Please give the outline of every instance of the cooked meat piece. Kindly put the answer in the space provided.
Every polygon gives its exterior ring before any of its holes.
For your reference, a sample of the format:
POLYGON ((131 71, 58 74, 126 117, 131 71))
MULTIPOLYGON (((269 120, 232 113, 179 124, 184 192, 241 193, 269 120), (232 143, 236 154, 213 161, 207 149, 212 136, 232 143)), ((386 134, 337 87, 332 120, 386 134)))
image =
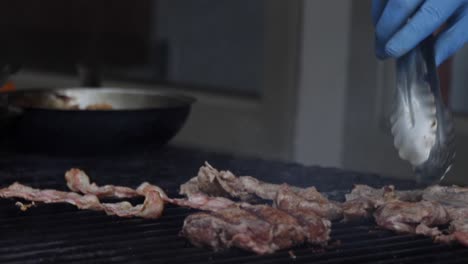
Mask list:
MULTIPOLYGON (((95 195, 100 198, 106 197, 127 198, 137 197, 143 195, 134 189, 128 187, 109 185, 99 186, 95 183, 91 183, 88 175, 83 171, 75 168, 68 170, 65 174, 65 178, 69 189, 75 192, 79 192, 85 194, 91 194, 95 195)), ((167 195, 162 189, 157 186, 146 183, 142 183, 146 185, 151 185, 152 190, 159 192, 160 196, 164 199, 168 199, 167 195)))
POLYGON ((344 221, 353 221, 357 220, 368 219, 372 217, 372 213, 373 213, 375 209, 375 205, 373 200, 369 199, 362 198, 360 199, 356 199, 344 202, 342 205, 343 215, 344 221))
POLYGON ((200 247, 210 247, 215 251, 235 247, 260 254, 265 254, 272 253, 279 249, 279 246, 273 243, 273 234, 271 225, 248 212, 239 208, 234 207, 216 212, 206 213, 204 212, 191 214, 185 219, 181 234, 189 240, 194 245, 200 247))
MULTIPOLYGON (((451 222, 450 227, 450 234, 445 236, 448 237, 450 241, 456 241, 462 245, 468 247, 468 219, 464 218, 466 219, 457 219, 451 222)), ((444 236, 443 236, 439 238, 439 241, 442 241, 444 236)))
POLYGON ((126 187, 107 185, 99 187, 94 183, 90 183, 90 180, 88 176, 84 171, 74 168, 72 168, 65 173, 65 177, 67 184, 68 188, 74 192, 80 192, 84 194, 93 194, 99 197, 106 197, 129 198, 134 197, 139 195, 136 190, 126 187))
POLYGON ((34 189, 28 186, 23 185, 19 183, 14 183, 8 187, 0 189, 0 197, 5 198, 21 198, 26 200, 35 202, 52 203, 68 203, 74 205, 80 209, 101 210, 102 207, 97 197, 93 195, 82 195, 72 192, 65 192, 54 190, 42 190, 34 189))
MULTIPOLYGON (((303 229, 304 225, 298 222, 296 218, 285 212, 272 207, 267 205, 251 205, 246 203, 242 203, 239 207, 263 220, 269 223, 272 227, 273 238, 272 243, 280 249, 285 249, 305 242, 305 238, 310 234, 303 231, 309 231, 303 229)), ((329 239, 320 242, 326 243, 329 239)), ((322 237, 317 237, 318 240, 322 239, 322 237)), ((321 231, 318 229, 317 233, 321 231)))
POLYGON ((378 189, 365 185, 355 185, 351 193, 345 195, 346 201, 342 205, 344 219, 345 221, 358 220, 366 218, 371 218, 373 213, 375 209, 379 204, 383 204, 387 199, 393 199, 394 187, 392 186, 386 186, 380 189, 378 189))
POLYGON ((85 107, 86 110, 111 110, 113 109, 112 105, 105 103, 99 103, 95 104, 92 104, 85 107))
MULTIPOLYGON (((190 215, 185 219, 183 228, 181 234, 187 238, 190 242, 196 246, 207 246, 212 248, 216 251, 227 248, 235 247, 254 252, 258 254, 265 254, 272 253, 278 250, 287 249, 305 242, 308 230, 304 230, 300 223, 293 217, 285 212, 266 205, 251 205, 244 203, 238 206, 231 206, 227 208, 208 213, 197 213, 190 215)), ((325 240, 319 244, 326 244, 325 240)))
POLYGON ((445 206, 464 208, 464 207, 468 207, 468 188, 466 188, 455 186, 449 186, 451 187, 444 186, 434 185, 436 186, 431 186, 425 189, 423 195, 423 199, 429 201, 435 201, 445 206))
MULTIPOLYGON (((256 179, 250 176, 243 176, 237 177, 229 171, 219 171, 217 170, 207 163, 200 168, 197 176, 193 178, 186 183, 181 185, 180 190, 180 194, 187 196, 201 192, 213 196, 219 196, 233 198, 238 198, 243 201, 251 201, 259 199, 274 200, 280 185, 263 182, 256 179)), ((299 190, 302 188, 292 187, 295 190, 299 190)))
POLYGON ((372 214, 378 206, 392 200, 398 200, 410 202, 416 202, 421 200, 422 196, 422 190, 402 191, 396 191, 393 185, 381 187, 383 188, 378 189, 365 185, 355 185, 351 193, 345 195, 346 201, 342 204, 343 214, 345 221, 357 220, 359 219, 372 218, 372 214))
POLYGON ((367 185, 361 185, 357 184, 359 185, 355 185, 351 193, 345 195, 346 201, 359 199, 364 198, 372 200, 377 200, 380 202, 384 201, 382 199, 388 200, 389 199, 397 199, 402 201, 415 202, 420 201, 422 198, 423 190, 404 190, 402 191, 394 189, 396 188, 392 185, 385 186, 379 189, 371 187, 367 185))
POLYGON ((243 201, 256 201, 259 199, 271 200, 286 207, 305 207, 304 211, 308 210, 313 212, 322 217, 333 220, 341 218, 342 214, 339 204, 328 200, 313 187, 305 188, 266 183, 249 176, 244 176, 238 177, 228 171, 219 171, 208 164, 205 166, 201 167, 197 176, 181 186, 180 193, 189 197, 200 193, 204 193, 210 196, 218 196, 232 198, 238 198, 243 201))
POLYGON ((80 209, 86 209, 98 211, 103 211, 109 215, 115 215, 125 217, 159 218, 162 214, 164 207, 164 202, 160 194, 160 188, 156 186, 146 183, 141 184, 135 191, 139 196, 144 196, 145 198, 144 203, 134 206, 126 201, 114 203, 101 203, 96 195, 90 194, 81 195, 73 192, 66 192, 55 190, 41 190, 32 188, 18 183, 15 183, 6 188, 0 189, 0 197, 5 198, 21 198, 30 201, 48 203, 68 203, 73 205, 80 209))
POLYGON ((276 207, 287 212, 292 213, 299 211, 305 214, 311 213, 320 217, 332 220, 340 219, 342 216, 342 209, 337 203, 330 201, 319 193, 314 187, 311 187, 304 189, 294 191, 289 185, 284 184, 279 187, 274 203, 276 207))
POLYGON ((396 200, 394 200, 379 206, 373 215, 378 226, 401 233, 415 233, 434 237, 442 233, 435 227, 449 223, 450 219, 448 213, 443 206, 435 202, 424 201, 416 202, 407 202, 396 200))
MULTIPOLYGON (((244 209, 254 214, 273 225, 278 226, 274 229, 282 230, 287 231, 289 237, 297 232, 306 237, 307 241, 309 244, 325 246, 328 242, 330 238, 331 224, 329 220, 323 218, 312 212, 299 209, 290 211, 286 210, 280 210, 267 205, 252 205, 245 203, 241 203, 240 208, 244 209)), ((299 241, 299 237, 297 234, 295 241, 299 241)), ((278 230, 276 233, 281 234, 278 230)))
POLYGON ((213 211, 215 212, 223 209, 228 208, 236 204, 236 203, 226 198, 222 197, 210 197, 202 193, 197 193, 190 196, 186 199, 167 199, 168 202, 176 205, 186 207, 208 211, 213 211))
POLYGON ((451 219, 449 230, 448 234, 439 236, 436 238, 436 242, 447 243, 457 242, 467 247, 468 247, 468 208, 457 208, 451 207, 453 208, 447 208, 447 210, 451 219))
MULTIPOLYGON (((286 226, 290 236, 293 229, 298 230, 305 236, 310 244, 319 245, 326 245, 330 237, 330 231, 331 225, 330 221, 319 216, 312 211, 300 210, 301 209, 283 210, 266 205, 251 205, 244 202, 240 203, 236 203, 228 199, 221 197, 210 197, 204 194, 199 193, 193 195, 186 199, 169 199, 168 201, 177 205, 197 209, 214 212, 218 212, 223 210, 227 210, 234 207, 243 209, 255 215, 261 219, 273 225, 277 226, 276 229, 282 229, 286 226)), ((298 241, 297 237, 294 241, 298 241)))
POLYGON ((323 246, 327 245, 328 241, 330 240, 331 224, 330 220, 323 218, 312 212, 308 210, 299 209, 295 211, 287 211, 290 215, 294 216, 302 227, 307 238, 307 242, 310 244, 323 246))
POLYGON ((444 243, 457 242, 468 247, 468 188, 466 188, 455 186, 440 186, 437 185, 429 187, 424 190, 423 199, 426 200, 441 203, 449 214, 450 221, 449 234, 437 237, 436 241, 444 243))
POLYGON ((162 215, 164 208, 164 201, 162 196, 161 198, 161 189, 158 187, 145 182, 140 185, 136 190, 138 194, 145 197, 143 204, 133 206, 128 202, 122 202, 114 204, 110 203, 103 203, 102 205, 107 209, 112 209, 115 214, 122 217, 133 217, 131 216, 146 218, 158 218, 162 215))

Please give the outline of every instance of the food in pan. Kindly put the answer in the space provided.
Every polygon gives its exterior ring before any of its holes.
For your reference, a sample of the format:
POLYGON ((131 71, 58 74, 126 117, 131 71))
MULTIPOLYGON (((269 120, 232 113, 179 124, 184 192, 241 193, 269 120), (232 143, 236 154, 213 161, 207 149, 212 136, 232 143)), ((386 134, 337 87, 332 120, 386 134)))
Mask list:
POLYGON ((66 203, 71 204, 80 209, 85 209, 99 211, 103 211, 109 215, 115 215, 123 217, 159 218, 162 214, 164 207, 163 197, 167 197, 159 187, 147 183, 143 183, 136 189, 132 193, 136 195, 145 197, 143 204, 133 205, 129 202, 125 201, 114 203, 104 203, 99 200, 99 197, 107 196, 120 197, 129 197, 122 194, 127 193, 126 187, 105 186, 101 187, 90 183, 89 179, 85 173, 74 168, 65 174, 69 176, 66 178, 68 186, 78 187, 80 191, 87 190, 95 190, 96 195, 89 191, 83 195, 73 192, 69 192, 47 189, 44 190, 36 189, 18 183, 14 183, 8 187, 0 189, 0 197, 5 198, 21 198, 32 202, 53 203, 66 203), (70 177, 70 175, 79 175, 79 177, 70 177))
POLYGON ((48 93, 44 94, 25 94, 24 96, 13 99, 13 104, 20 107, 29 108, 44 108, 49 109, 72 110, 111 110, 114 108, 111 104, 103 102, 94 103, 83 106, 80 105, 75 97, 67 95, 60 93, 48 93))

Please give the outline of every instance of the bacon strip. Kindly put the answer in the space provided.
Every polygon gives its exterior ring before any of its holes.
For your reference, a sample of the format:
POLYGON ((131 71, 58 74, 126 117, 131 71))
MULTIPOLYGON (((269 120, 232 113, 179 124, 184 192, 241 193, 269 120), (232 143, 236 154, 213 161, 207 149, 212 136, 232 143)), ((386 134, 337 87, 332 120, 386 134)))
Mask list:
POLYGON ((74 168, 72 168, 65 173, 65 178, 69 189, 74 192, 79 192, 85 194, 93 194, 100 198, 103 197, 131 198, 139 195, 136 190, 127 187, 115 186, 111 185, 97 186, 95 182, 91 183, 88 175, 84 171, 74 168))
POLYGON ((79 190, 83 192, 88 192, 83 195, 73 192, 67 192, 47 189, 45 190, 35 189, 16 182, 8 187, 0 189, 0 197, 5 198, 21 198, 29 201, 47 203, 66 203, 71 204, 80 209, 85 209, 97 211, 103 211, 109 215, 116 215, 122 217, 138 217, 154 219, 161 217, 164 207, 164 202, 163 197, 167 197, 163 191, 158 187, 145 182, 140 185, 136 190, 124 187, 117 187, 109 185, 102 187, 90 183, 88 176, 84 172, 74 169, 72 175, 80 177, 67 177, 68 184, 72 190, 79 190), (115 196, 113 197, 126 197, 145 196, 144 203, 134 206, 127 201, 112 203, 101 203, 98 196, 103 197, 115 196))
MULTIPOLYGON (((74 192, 79 192, 83 194, 91 194, 95 195, 99 198, 107 197, 126 198, 131 198, 143 195, 142 193, 137 190, 127 187, 110 185, 98 186, 95 182, 91 183, 88 175, 83 171, 79 169, 73 168, 65 172, 65 177, 67 184, 68 188, 74 192)), ((152 190, 159 192, 160 196, 164 199, 168 198, 166 194, 162 189, 155 185, 151 185, 152 190)), ((151 184, 144 182, 146 183, 141 184, 149 185, 151 184)))

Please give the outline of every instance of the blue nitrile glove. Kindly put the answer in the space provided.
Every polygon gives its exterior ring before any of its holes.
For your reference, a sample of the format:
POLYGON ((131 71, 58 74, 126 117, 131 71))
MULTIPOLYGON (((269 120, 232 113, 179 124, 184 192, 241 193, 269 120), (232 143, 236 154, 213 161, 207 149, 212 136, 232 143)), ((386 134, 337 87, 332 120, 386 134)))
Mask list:
POLYGON ((372 17, 376 32, 376 55, 381 59, 392 57, 396 58, 399 57, 416 46, 424 39, 438 29, 445 23, 447 27, 441 32, 437 36, 435 47, 435 56, 436 64, 439 65, 464 45, 468 40, 468 0, 373 0, 372 5, 372 17))

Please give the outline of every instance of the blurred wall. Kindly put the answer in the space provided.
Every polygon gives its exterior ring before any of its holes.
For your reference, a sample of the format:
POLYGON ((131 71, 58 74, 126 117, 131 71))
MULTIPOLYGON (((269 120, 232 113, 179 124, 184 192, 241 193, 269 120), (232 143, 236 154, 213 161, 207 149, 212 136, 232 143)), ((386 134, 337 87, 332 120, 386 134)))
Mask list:
POLYGON ((214 87, 220 92, 229 91, 258 95, 261 91, 262 81, 262 69, 264 42, 264 0, 219 0, 215 1, 205 0, 159 0, 157 6, 157 38, 168 43, 169 51, 168 80, 180 83, 214 87))
POLYGON ((330 0, 328 1, 304 1, 302 13, 302 25, 297 88, 297 109, 295 131, 293 160, 308 164, 320 164, 324 166, 343 166, 343 147, 345 116, 345 97, 347 93, 348 67, 350 48, 351 18, 351 9, 353 2, 345 0, 330 0))

